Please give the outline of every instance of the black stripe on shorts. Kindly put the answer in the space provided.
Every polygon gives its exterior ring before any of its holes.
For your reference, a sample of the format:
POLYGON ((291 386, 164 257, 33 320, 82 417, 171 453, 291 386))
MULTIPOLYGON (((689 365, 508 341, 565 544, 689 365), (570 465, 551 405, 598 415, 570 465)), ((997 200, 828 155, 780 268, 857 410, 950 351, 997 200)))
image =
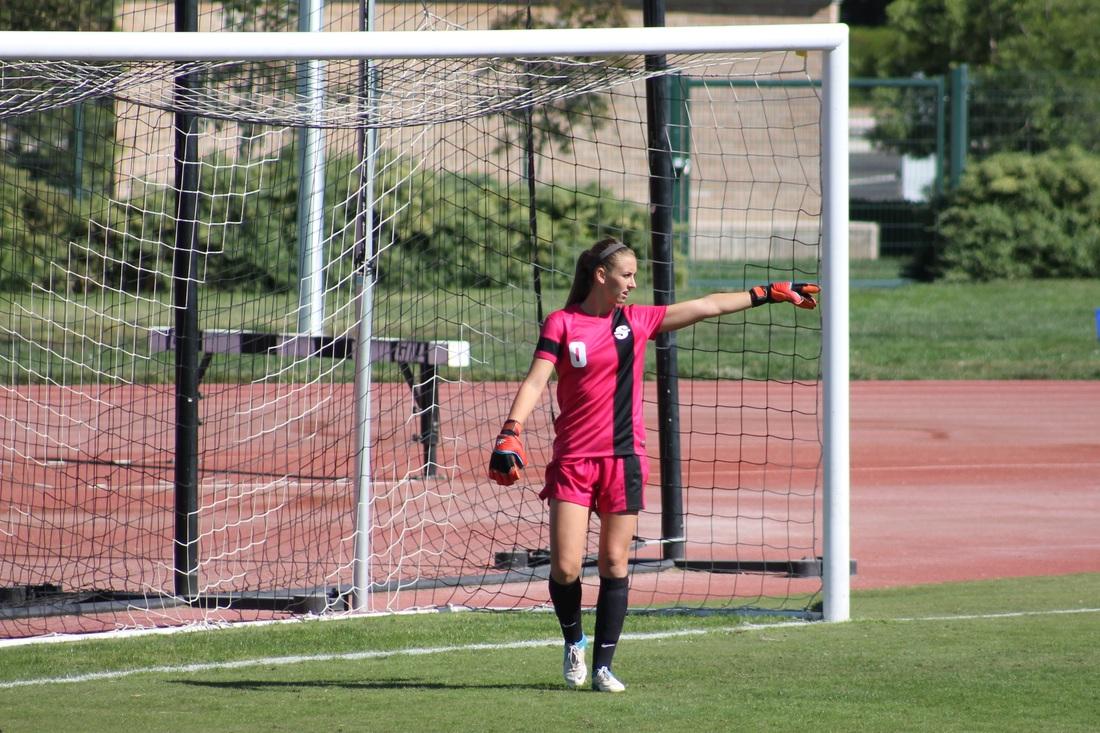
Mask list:
POLYGON ((622 456, 624 485, 626 504, 626 510, 632 512, 641 510, 644 489, 640 459, 637 455, 622 456))

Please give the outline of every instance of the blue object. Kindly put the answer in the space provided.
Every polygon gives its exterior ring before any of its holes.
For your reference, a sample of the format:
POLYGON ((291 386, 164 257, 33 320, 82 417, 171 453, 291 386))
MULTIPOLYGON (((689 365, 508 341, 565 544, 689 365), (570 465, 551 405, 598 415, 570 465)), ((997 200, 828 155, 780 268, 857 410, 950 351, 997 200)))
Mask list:
POLYGON ((1097 335, 1098 340, 1100 340, 1100 308, 1097 308, 1095 312, 1096 327, 1097 335))

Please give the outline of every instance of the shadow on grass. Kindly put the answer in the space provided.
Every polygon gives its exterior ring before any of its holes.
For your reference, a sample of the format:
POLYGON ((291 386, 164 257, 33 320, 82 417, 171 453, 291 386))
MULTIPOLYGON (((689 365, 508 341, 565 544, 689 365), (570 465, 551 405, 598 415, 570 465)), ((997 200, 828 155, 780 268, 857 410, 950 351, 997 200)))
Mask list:
POLYGON ((172 680, 173 683, 190 686, 238 691, 256 691, 319 688, 340 688, 350 690, 393 690, 397 689, 444 690, 485 689, 551 691, 559 690, 572 692, 560 684, 542 683, 488 683, 484 684, 462 683, 445 683, 406 678, 355 681, 341 680, 315 680, 293 681, 265 680, 206 681, 196 680, 172 680))

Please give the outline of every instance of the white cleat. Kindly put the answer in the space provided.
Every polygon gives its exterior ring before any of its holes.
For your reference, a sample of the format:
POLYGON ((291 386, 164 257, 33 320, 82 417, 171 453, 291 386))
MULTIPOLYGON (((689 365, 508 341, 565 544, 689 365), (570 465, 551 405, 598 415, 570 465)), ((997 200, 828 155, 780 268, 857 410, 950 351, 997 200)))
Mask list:
POLYGON ((595 673, 592 680, 592 690, 602 692, 614 692, 616 693, 625 691, 625 685, 616 678, 607 667, 600 667, 595 673))
POLYGON ((585 652, 587 645, 587 637, 583 636, 578 643, 573 644, 565 643, 563 662, 563 676, 568 686, 575 688, 582 686, 587 678, 588 671, 585 659, 585 652))

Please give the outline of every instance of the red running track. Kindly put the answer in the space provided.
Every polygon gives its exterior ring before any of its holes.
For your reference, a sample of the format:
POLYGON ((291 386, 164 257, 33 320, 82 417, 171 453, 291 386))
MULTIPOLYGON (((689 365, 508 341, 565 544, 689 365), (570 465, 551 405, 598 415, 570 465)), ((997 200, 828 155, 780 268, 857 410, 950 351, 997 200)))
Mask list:
MULTIPOLYGON (((859 566, 851 585, 859 589, 996 578, 1100 571, 1100 382, 943 382, 856 382, 851 385, 851 554, 859 566)), ((639 576, 638 593, 645 595, 646 576, 639 576)), ((85 631, 100 630, 90 616, 85 631)), ((12 470, 11 456, 6 456, 4 471, 12 470)), ((133 623, 157 623, 156 618, 133 623)))
POLYGON ((1037 575, 1100 572, 1100 382, 1070 381, 924 382, 856 382, 851 389, 851 547, 859 568, 852 587, 864 588, 1037 575))

